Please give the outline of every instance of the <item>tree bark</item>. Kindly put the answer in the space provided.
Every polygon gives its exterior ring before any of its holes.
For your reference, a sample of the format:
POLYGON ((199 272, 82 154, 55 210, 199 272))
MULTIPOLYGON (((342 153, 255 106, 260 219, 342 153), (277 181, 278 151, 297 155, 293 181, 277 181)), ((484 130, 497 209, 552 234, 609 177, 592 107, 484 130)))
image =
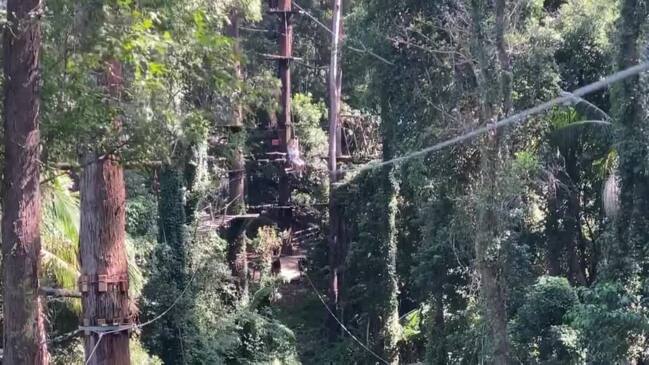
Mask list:
MULTIPOLYGON (((329 69, 329 109, 328 164, 330 188, 329 195, 329 219, 328 252, 330 276, 329 281, 329 297, 330 307, 335 314, 338 310, 339 290, 339 270, 341 253, 340 248, 339 232, 340 218, 337 210, 335 196, 335 183, 338 178, 337 172, 338 140, 337 136, 338 131, 340 103, 339 72, 339 39, 342 20, 342 0, 333 0, 333 12, 332 35, 331 57, 329 69)), ((331 316, 327 314, 330 339, 333 340, 338 336, 339 330, 337 322, 331 316)))
MULTIPOLYGON (((111 155, 102 155, 97 152, 88 151, 83 155, 80 188, 81 211, 80 234, 80 250, 82 305, 82 321, 84 326, 123 325, 133 323, 128 292, 129 281, 128 274, 128 264, 125 245, 125 222, 126 196, 123 169, 111 155)), ((130 365, 129 334, 126 330, 101 337, 95 333, 88 333, 83 340, 86 360, 89 365, 130 365)), ((107 93, 115 100, 119 100, 123 83, 122 66, 117 60, 106 61, 106 68, 103 82, 107 93)), ((121 128, 121 122, 118 118, 113 121, 115 128, 121 128)))
MULTIPOLYGON (((638 74, 620 82, 614 89, 612 96, 613 113, 617 121, 617 147, 619 159, 620 193, 620 212, 616 218, 616 238, 609 249, 605 275, 610 279, 617 279, 627 283, 641 270, 644 275, 649 272, 649 266, 644 258, 648 256, 649 230, 649 219, 646 214, 649 209, 649 182, 647 160, 649 153, 647 146, 647 136, 644 131, 646 122, 643 96, 646 92, 638 74)), ((639 50, 643 28, 646 24, 647 6, 638 0, 623 0, 621 6, 618 36, 619 52, 617 56, 617 69, 622 70, 637 64, 641 57, 639 50)))
MULTIPOLYGON (((122 325, 131 323, 131 317, 128 293, 128 265, 125 247, 125 188, 122 168, 118 163, 108 158, 102 158, 93 153, 87 153, 84 161, 86 166, 81 175, 80 193, 81 197, 80 258, 81 267, 82 317, 83 326, 122 325)), ((87 364, 94 365, 130 365, 129 340, 129 332, 123 331, 100 338, 95 332, 85 336, 84 341, 85 356, 87 362, 93 350, 97 346, 94 354, 87 364)))
POLYGON ((499 153, 497 138, 495 134, 488 137, 487 144, 488 146, 482 149, 482 175, 481 184, 485 190, 486 201, 481 201, 481 206, 478 217, 477 234, 475 246, 477 270, 480 275, 481 289, 485 304, 486 320, 489 325, 493 343, 493 351, 494 365, 509 365, 509 346, 507 326, 507 316, 505 291, 501 269, 502 265, 500 254, 491 249, 496 240, 501 235, 496 208, 497 204, 496 197, 498 193, 496 184, 499 153))
POLYGON ((581 230, 581 203, 579 189, 579 176, 577 164, 577 157, 572 147, 568 152, 566 158, 566 171, 568 179, 567 184, 569 187, 567 194, 567 208, 566 217, 564 224, 567 231, 565 237, 567 239, 566 246, 568 249, 568 262, 569 272, 568 279, 574 284, 585 286, 588 282, 586 275, 586 268, 581 248, 585 245, 584 241, 584 237, 581 230))
MULTIPOLYGON (((383 191, 386 205, 387 218, 385 236, 380 238, 381 251, 385 253, 384 264, 384 269, 381 274, 385 293, 381 307, 381 313, 380 317, 381 326, 382 352, 385 359, 392 365, 398 365, 400 362, 399 348, 398 343, 401 339, 402 329, 399 320, 399 305, 398 296, 399 290, 398 283, 397 264, 396 266, 398 252, 397 243, 397 223, 399 186, 394 167, 388 167, 383 172, 384 186, 383 191)), ((388 159, 393 156, 389 147, 384 158, 388 159)), ((384 145, 391 142, 387 140, 384 145)))
MULTIPOLYGON (((500 139, 496 129, 489 132, 481 152, 481 168, 480 181, 481 199, 477 211, 477 229, 475 245, 476 264, 481 280, 481 290, 484 302, 486 319, 489 326, 493 343, 493 360, 495 365, 506 365, 510 363, 509 344, 507 325, 507 313, 504 277, 502 271, 502 252, 494 247, 495 242, 502 236, 502 223, 497 211, 499 204, 499 189, 498 182, 500 165, 502 161, 500 139)), ((505 0, 495 0, 495 21, 494 27, 499 67, 499 72, 493 72, 487 56, 488 52, 484 24, 485 13, 488 6, 484 0, 472 0, 472 13, 477 57, 481 73, 479 85, 481 96, 481 118, 484 123, 488 123, 500 116, 505 118, 512 110, 511 66, 504 39, 505 25, 505 0), (499 81, 498 99, 492 100, 493 91, 489 89, 493 83, 492 76, 499 81)))
MULTIPOLYGON (((290 0, 278 0, 277 5, 278 9, 284 12, 279 13, 280 18, 279 27, 279 36, 280 56, 283 58, 279 60, 279 77, 281 81, 281 100, 280 98, 281 111, 277 126, 281 148, 281 152, 288 153, 288 144, 293 137, 292 118, 291 59, 293 55, 293 44, 292 1, 290 0)), ((278 211, 278 218, 279 228, 284 232, 288 232, 287 239, 283 239, 282 250, 282 254, 293 254, 292 249, 291 234, 293 213, 292 209, 282 209, 278 211)), ((279 197, 278 202, 280 206, 290 206, 292 191, 290 177, 287 173, 281 171, 279 178, 279 197)))
MULTIPOLYGON (((245 195, 245 159, 243 150, 245 146, 245 138, 242 107, 237 95, 235 97, 232 115, 231 128, 232 137, 234 141, 231 162, 231 170, 229 174, 229 206, 228 213, 232 215, 246 214, 245 195)), ((228 255, 233 276, 237 279, 242 302, 247 303, 249 291, 247 249, 244 224, 233 224, 228 247, 228 255)), ((235 74, 238 82, 243 82, 243 77, 239 60, 240 54, 239 24, 240 20, 238 11, 234 10, 230 12, 228 34, 233 40, 233 51, 235 55, 235 74)))
POLYGON ((4 123, 5 165, 4 170, 2 230, 4 327, 3 364, 47 364, 49 360, 39 286, 41 240, 40 235, 41 206, 40 197, 40 133, 39 129, 40 107, 39 86, 40 82, 41 14, 45 2, 38 0, 8 0, 7 5, 8 22, 4 35, 4 70, 5 80, 4 123))

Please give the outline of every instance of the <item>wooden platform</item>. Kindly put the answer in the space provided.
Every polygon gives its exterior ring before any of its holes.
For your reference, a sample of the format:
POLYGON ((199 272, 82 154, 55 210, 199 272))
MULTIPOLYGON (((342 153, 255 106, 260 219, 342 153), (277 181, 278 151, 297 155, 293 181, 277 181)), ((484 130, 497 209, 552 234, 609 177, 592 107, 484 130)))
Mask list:
POLYGON ((204 231, 212 229, 220 229, 229 225, 233 222, 239 220, 249 220, 258 218, 261 214, 244 214, 240 215, 223 215, 211 217, 207 216, 203 216, 199 224, 199 230, 204 231))

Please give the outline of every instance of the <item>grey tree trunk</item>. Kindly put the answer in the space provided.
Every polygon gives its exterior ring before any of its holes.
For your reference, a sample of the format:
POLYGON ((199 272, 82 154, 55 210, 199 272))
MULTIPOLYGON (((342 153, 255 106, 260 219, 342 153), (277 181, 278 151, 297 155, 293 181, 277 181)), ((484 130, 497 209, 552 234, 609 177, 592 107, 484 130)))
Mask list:
MULTIPOLYGON (((337 170, 338 142, 337 136, 338 132, 339 116, 341 98, 339 84, 339 65, 340 31, 342 20, 342 0, 333 0, 332 40, 328 87, 329 91, 329 131, 328 164, 330 188, 329 201, 329 224, 328 245, 329 267, 330 272, 329 283, 329 306, 334 313, 338 311, 339 289, 339 271, 341 252, 341 247, 339 233, 340 218, 337 210, 335 198, 335 183, 338 178, 337 170)), ((334 318, 327 314, 330 339, 335 339, 339 332, 338 325, 334 318)))
MULTIPOLYGON (((608 250, 605 276, 609 279, 621 280, 627 282, 640 272, 646 275, 649 271, 649 266, 644 258, 648 255, 647 248, 649 244, 649 219, 647 215, 649 208, 649 184, 647 160, 649 153, 646 130, 646 120, 644 106, 646 92, 639 75, 624 80, 614 87, 612 95, 613 114, 617 124, 617 149, 619 158, 620 196, 620 210, 616 218, 616 238, 608 250)), ((617 68, 621 70, 637 64, 641 58, 640 53, 640 46, 648 12, 647 5, 641 0, 625 0, 621 2, 618 36, 617 68)))
POLYGON ((39 282, 41 242, 40 233, 41 207, 40 196, 40 133, 39 129, 40 99, 39 93, 40 73, 41 24, 39 18, 44 6, 44 0, 8 0, 7 5, 8 22, 4 35, 4 73, 6 81, 4 107, 4 126, 5 164, 4 168, 2 229, 4 328, 3 364, 47 364, 49 360, 47 349, 41 299, 38 292, 39 282))
MULTIPOLYGON (((486 319, 493 343, 493 362, 497 365, 505 365, 510 363, 510 350, 507 327, 506 290, 502 267, 502 252, 493 246, 502 235, 503 218, 498 216, 499 177, 502 160, 501 142, 497 130, 492 130, 488 135, 481 150, 480 199, 477 209, 477 222, 475 243, 476 265, 481 281, 481 290, 484 303, 486 319)), ((495 23, 494 27, 495 45, 498 61, 497 67, 490 64, 488 57, 487 33, 485 29, 485 20, 490 7, 485 0, 471 0, 475 42, 476 46, 474 51, 481 72, 479 84, 481 96, 481 118, 483 123, 490 123, 498 118, 507 116, 512 110, 512 93, 511 64, 504 39, 506 2, 502 0, 495 0, 495 23), (492 90, 495 80, 499 86, 499 90, 492 90)))

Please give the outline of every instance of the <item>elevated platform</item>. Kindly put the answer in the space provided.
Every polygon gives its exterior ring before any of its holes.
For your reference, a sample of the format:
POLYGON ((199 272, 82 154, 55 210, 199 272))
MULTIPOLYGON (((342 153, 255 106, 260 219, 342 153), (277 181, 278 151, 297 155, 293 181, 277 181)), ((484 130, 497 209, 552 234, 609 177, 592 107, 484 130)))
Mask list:
POLYGON ((231 215, 217 215, 211 218, 209 215, 205 215, 201 216, 198 230, 204 232, 210 230, 217 230, 228 226, 234 222, 238 220, 250 220, 258 218, 261 214, 251 213, 253 214, 231 215))

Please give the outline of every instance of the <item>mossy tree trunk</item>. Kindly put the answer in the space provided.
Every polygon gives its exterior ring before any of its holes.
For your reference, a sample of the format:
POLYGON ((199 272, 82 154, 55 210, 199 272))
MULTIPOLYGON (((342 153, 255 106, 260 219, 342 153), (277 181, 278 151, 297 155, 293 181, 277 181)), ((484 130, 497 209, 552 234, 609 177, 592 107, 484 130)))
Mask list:
MULTIPOLYGON (((378 318, 379 322, 379 336, 381 347, 379 351, 390 364, 399 364, 400 360, 398 344, 402 336, 402 330, 399 320, 399 291, 397 267, 398 241, 399 234, 397 224, 399 188, 399 172, 397 166, 389 165, 377 173, 379 188, 379 211, 382 215, 376 243, 380 247, 376 250, 380 253, 378 278, 379 292, 383 294, 378 298, 379 308, 378 318)), ((382 127, 383 153, 383 159, 387 161, 393 158, 397 153, 396 143, 397 135, 397 124, 398 118, 388 110, 383 112, 383 116, 388 123, 384 123, 382 127)))
MULTIPOLYGON (((246 171, 244 150, 246 142, 242 105, 238 99, 240 95, 234 95, 230 126, 232 154, 230 160, 229 187, 229 206, 227 213, 231 215, 240 215, 246 213, 245 194, 245 183, 246 171)), ((240 296, 243 303, 248 303, 249 290, 247 248, 245 233, 246 226, 244 222, 237 220, 230 229, 228 251, 228 259, 233 276, 237 279, 240 296)), ((235 8, 229 15, 228 35, 233 39, 233 50, 235 57, 234 72, 238 82, 243 82, 243 76, 239 59, 241 55, 240 46, 239 28, 240 18, 238 12, 235 8)))
MULTIPOLYGON (((505 365, 510 363, 510 350, 507 326, 506 287, 503 270, 503 247, 496 242, 502 238, 505 217, 500 216, 498 208, 502 205, 499 200, 500 192, 499 180, 504 156, 500 134, 495 129, 489 132, 481 148, 481 169, 478 181, 477 221, 475 243, 476 267, 480 278, 481 290, 485 311, 485 320, 490 331, 492 343, 493 361, 495 365, 505 365)), ((511 64, 505 41, 505 17, 506 5, 505 0, 496 0, 493 6, 485 0, 471 0, 471 9, 473 24, 473 52, 478 68, 478 86, 480 94, 480 118, 483 123, 493 123, 500 118, 505 117, 512 111, 512 83, 511 64), (493 31, 489 31, 489 13, 494 14, 495 22, 493 31), (488 56, 493 50, 497 55, 497 64, 493 64, 488 56), (495 49, 489 49, 489 34, 493 34, 495 49)))
POLYGON ((399 320, 399 315, 397 261, 397 221, 398 205, 397 201, 398 193, 398 188, 397 173, 393 167, 388 167, 384 173, 384 202, 386 203, 385 210, 387 214, 387 219, 384 234, 380 238, 378 244, 382 246, 380 252, 384 253, 383 260, 384 270, 380 274, 380 280, 385 294, 382 299, 380 319, 381 324, 382 352, 385 359, 391 364, 399 364, 399 349, 398 344, 401 339, 402 329, 399 320))
MULTIPOLYGON (((620 211, 616 218, 616 236, 608 255, 608 266, 605 277, 628 282, 640 270, 645 274, 649 271, 649 267, 641 266, 641 257, 646 257, 649 247, 649 195, 648 140, 646 132, 646 119, 642 101, 647 97, 640 78, 637 74, 622 81, 614 87, 612 95, 613 115, 617 122, 617 147, 619 159, 618 168, 621 188, 620 211)), ((617 68, 621 70, 637 64, 641 59, 639 51, 642 40, 642 30, 646 21, 648 4, 643 0, 622 0, 621 5, 621 13, 619 21, 617 68)))
MULTIPOLYGON (((154 272, 144 289, 143 296, 147 300, 142 312, 148 317, 152 317, 166 310, 180 295, 188 284, 187 263, 187 250, 188 250, 185 202, 184 193, 184 170, 171 164, 167 164, 162 167, 159 175, 158 226, 159 230, 158 243, 154 252, 154 272)), ((186 329, 189 310, 187 300, 190 296, 185 295, 174 307, 170 313, 143 330, 143 340, 155 354, 159 356, 165 364, 186 364, 183 355, 183 334, 186 329)))

